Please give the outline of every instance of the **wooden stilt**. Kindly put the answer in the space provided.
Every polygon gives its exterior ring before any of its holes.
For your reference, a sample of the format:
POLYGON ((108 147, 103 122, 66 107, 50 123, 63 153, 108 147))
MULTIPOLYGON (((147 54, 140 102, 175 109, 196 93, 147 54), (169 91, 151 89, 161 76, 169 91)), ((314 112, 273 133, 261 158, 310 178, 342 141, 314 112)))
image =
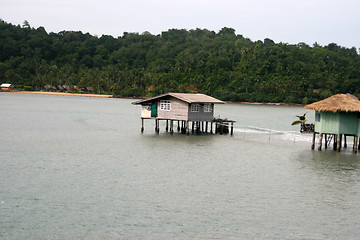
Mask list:
POLYGON ((170 120, 170 133, 173 134, 174 133, 173 126, 173 120, 170 120))
POLYGON ((192 121, 192 135, 194 133, 195 127, 195 121, 192 121))
POLYGON ((204 132, 204 121, 201 121, 201 132, 204 132))
POLYGON ((177 131, 179 132, 180 130, 180 121, 179 120, 177 121, 178 123, 177 131))
POLYGON ((333 150, 336 151, 337 145, 337 138, 335 134, 333 136, 333 150))
POLYGON ((158 133, 159 133, 159 120, 157 119, 155 119, 155 132, 158 133))
POLYGON ((311 149, 314 150, 315 146, 315 144, 316 132, 314 132, 313 135, 311 149))
POLYGON ((208 121, 206 121, 206 125, 205 130, 206 134, 208 131, 208 121))
POLYGON ((141 118, 142 122, 141 131, 142 134, 144 131, 144 120, 145 119, 141 118))
POLYGON ((189 135, 189 121, 186 121, 186 134, 189 135))
POLYGON ((213 134, 213 122, 210 122, 210 133, 213 134))
POLYGON ((231 122, 231 137, 233 134, 233 122, 231 122))
POLYGON ((347 148, 347 138, 345 137, 347 137, 344 133, 344 148, 347 148))
POLYGON ((356 153, 357 153, 358 147, 357 149, 358 137, 356 134, 354 137, 354 141, 353 152, 356 153))
POLYGON ((340 152, 341 146, 341 134, 337 134, 337 149, 336 147, 337 152, 340 152))
POLYGON ((326 134, 324 135, 325 139, 325 149, 327 149, 328 145, 328 135, 326 134))
POLYGON ((319 136, 319 141, 318 150, 321 151, 322 145, 322 141, 323 135, 321 132, 319 136))
POLYGON ((169 128, 169 120, 166 120, 166 132, 168 132, 169 128))
POLYGON ((218 132, 218 124, 219 123, 215 122, 215 134, 219 133, 218 132))

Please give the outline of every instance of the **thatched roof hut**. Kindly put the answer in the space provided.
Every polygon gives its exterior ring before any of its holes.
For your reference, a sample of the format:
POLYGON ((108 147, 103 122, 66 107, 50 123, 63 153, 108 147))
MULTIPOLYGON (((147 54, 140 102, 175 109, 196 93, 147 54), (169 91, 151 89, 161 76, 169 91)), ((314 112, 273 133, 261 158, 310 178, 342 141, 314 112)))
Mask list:
POLYGON ((314 149, 315 141, 315 135, 319 133, 319 150, 321 150, 322 140, 323 133, 325 136, 325 149, 330 141, 326 139, 328 134, 333 135, 334 147, 339 152, 342 145, 342 136, 344 136, 344 145, 346 148, 346 136, 354 136, 354 145, 353 149, 355 153, 359 147, 360 150, 360 145, 357 147, 358 136, 360 136, 360 101, 354 96, 350 94, 337 94, 328 98, 305 106, 305 108, 315 110, 315 130, 313 140, 312 149, 314 149))
POLYGON ((330 97, 320 101, 310 104, 306 105, 305 108, 310 109, 312 109, 318 112, 324 112, 322 111, 331 112, 360 112, 360 101, 354 96, 350 94, 337 94, 330 97))

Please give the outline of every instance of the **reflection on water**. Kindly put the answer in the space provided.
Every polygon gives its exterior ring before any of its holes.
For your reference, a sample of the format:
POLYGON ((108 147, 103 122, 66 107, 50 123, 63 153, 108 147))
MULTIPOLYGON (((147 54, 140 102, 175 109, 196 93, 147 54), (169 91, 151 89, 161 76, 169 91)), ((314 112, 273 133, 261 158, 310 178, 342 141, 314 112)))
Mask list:
POLYGON ((0 93, 0 123, 3 128, 0 135, 0 157, 2 166, 0 170, 0 239, 357 239, 360 233, 359 223, 360 215, 359 154, 353 155, 349 149, 339 153, 330 150, 310 151, 311 135, 302 135, 290 123, 305 110, 299 107, 255 106, 232 104, 217 106, 216 114, 238 121, 234 137, 223 135, 171 135, 165 132, 162 125, 160 135, 154 134, 154 121, 145 121, 145 133, 140 135, 140 109, 130 104, 132 100, 49 96, 38 96, 0 93))

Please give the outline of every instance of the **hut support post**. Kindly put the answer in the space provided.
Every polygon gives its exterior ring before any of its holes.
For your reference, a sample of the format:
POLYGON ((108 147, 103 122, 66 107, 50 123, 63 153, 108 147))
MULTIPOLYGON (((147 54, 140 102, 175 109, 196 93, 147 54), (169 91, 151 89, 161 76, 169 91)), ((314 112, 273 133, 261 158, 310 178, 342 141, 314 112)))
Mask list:
POLYGON ((173 134, 174 133, 173 128, 173 120, 170 120, 170 133, 173 134))
POLYGON ((325 137, 325 149, 327 149, 328 145, 328 136, 326 133, 324 137, 325 137))
POLYGON ((209 123, 211 124, 210 127, 210 133, 213 134, 213 122, 209 123))
POLYGON ((157 119, 155 119, 155 132, 158 133, 159 133, 159 120, 157 119))
POLYGON ((322 147, 322 143, 323 133, 320 133, 319 137, 319 141, 318 150, 321 151, 322 147))
POLYGON ((206 134, 208 131, 208 121, 206 121, 206 125, 205 130, 206 134))
POLYGON ((231 122, 231 137, 233 134, 233 122, 231 122))
POLYGON ((169 128, 169 120, 166 120, 166 132, 168 132, 169 128))
POLYGON ((192 121, 192 135, 194 133, 195 127, 195 121, 192 121))
POLYGON ((144 120, 145 119, 141 118, 142 124, 141 129, 141 133, 145 132, 144 131, 144 120))
POLYGON ((353 152, 356 153, 357 153, 358 147, 357 149, 358 141, 358 137, 356 134, 354 137, 354 141, 353 152))
POLYGON ((316 132, 314 132, 313 135, 311 149, 314 150, 315 148, 315 144, 316 132))
POLYGON ((186 134, 189 135, 189 121, 186 121, 186 134))
POLYGON ((177 122, 178 124, 177 130, 179 133, 180 129, 180 121, 178 120, 177 122))
POLYGON ((347 138, 345 137, 347 137, 344 133, 344 148, 347 148, 347 138))
POLYGON ((337 134, 337 146, 336 151, 339 152, 340 152, 341 146, 341 134, 337 134))

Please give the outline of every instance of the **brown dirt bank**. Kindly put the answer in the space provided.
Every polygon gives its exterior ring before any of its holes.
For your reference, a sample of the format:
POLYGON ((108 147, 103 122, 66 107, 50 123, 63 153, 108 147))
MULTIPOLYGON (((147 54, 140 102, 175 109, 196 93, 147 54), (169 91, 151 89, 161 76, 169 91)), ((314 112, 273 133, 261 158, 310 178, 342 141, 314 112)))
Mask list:
POLYGON ((91 94, 73 93, 54 92, 50 92, 34 91, 11 91, 11 93, 31 94, 49 95, 56 95, 69 96, 73 96, 90 97, 97 97, 108 98, 113 97, 113 95, 109 95, 91 94))
MULTIPOLYGON (((53 92, 33 91, 11 91, 11 93, 32 94, 53 95, 71 96, 92 97, 111 98, 132 99, 146 99, 146 97, 123 97, 116 95, 109 95, 93 94, 77 93, 73 93, 53 92)), ((239 102, 225 101, 223 102, 230 103, 242 104, 257 105, 265 105, 284 106, 304 106, 303 104, 287 103, 273 103, 253 102, 239 102)))
POLYGON ((274 103, 258 102, 240 102, 224 101, 227 103, 236 103, 240 104, 257 105, 266 105, 283 106, 304 106, 303 104, 289 103, 274 103))

